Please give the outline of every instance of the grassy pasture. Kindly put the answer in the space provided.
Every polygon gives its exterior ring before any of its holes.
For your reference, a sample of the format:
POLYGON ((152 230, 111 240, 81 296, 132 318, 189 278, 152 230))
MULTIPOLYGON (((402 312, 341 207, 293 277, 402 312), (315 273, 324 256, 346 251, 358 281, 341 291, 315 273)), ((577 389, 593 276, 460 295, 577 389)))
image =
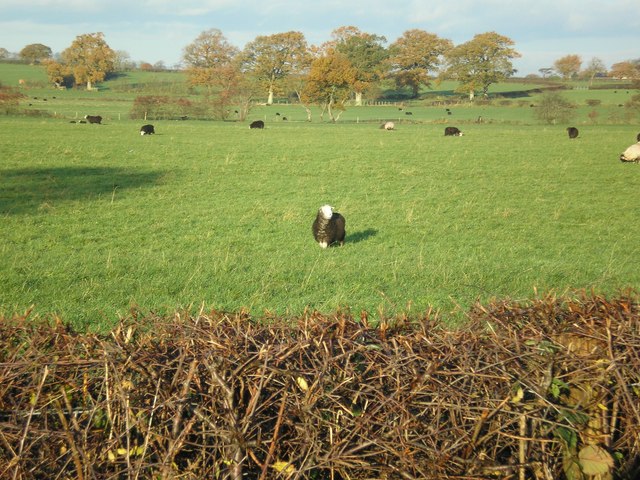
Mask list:
POLYGON ((617 161, 620 151, 634 141, 638 127, 625 125, 582 126, 580 139, 568 141, 563 126, 492 124, 467 124, 464 137, 443 137, 444 124, 401 123, 395 132, 386 132, 369 123, 330 124, 270 121, 264 131, 249 130, 246 124, 213 122, 155 122, 157 136, 138 136, 139 122, 111 121, 104 125, 69 124, 66 120, 0 117, 0 234, 0 305, 4 314, 34 306, 39 314, 55 312, 82 328, 107 329, 132 306, 162 314, 189 305, 294 315, 307 307, 327 312, 340 307, 386 313, 418 312, 432 306, 445 312, 462 311, 474 301, 495 297, 528 298, 538 291, 592 288, 605 294, 640 285, 640 223, 635 203, 640 186, 640 169, 617 161), (309 231, 317 208, 324 203, 332 203, 347 218, 347 242, 343 248, 319 249, 309 231))

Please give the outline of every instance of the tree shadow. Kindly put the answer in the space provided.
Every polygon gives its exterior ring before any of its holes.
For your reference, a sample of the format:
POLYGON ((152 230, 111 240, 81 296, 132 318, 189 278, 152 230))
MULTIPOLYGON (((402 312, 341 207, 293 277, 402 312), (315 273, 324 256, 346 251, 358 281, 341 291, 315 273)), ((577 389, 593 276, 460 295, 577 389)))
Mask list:
POLYGON ((55 206, 58 202, 73 201, 85 199, 94 199, 99 196, 112 195, 117 191, 148 186, 158 184, 164 172, 158 171, 137 171, 125 168, 101 167, 74 167, 40 168, 35 167, 18 169, 0 170, 0 215, 16 215, 37 213, 40 209, 47 206, 55 206))
POLYGON ((346 241, 350 243, 357 243, 368 240, 371 236, 372 237, 378 234, 378 230, 374 229, 368 229, 359 231, 352 233, 348 233, 347 236, 346 241))

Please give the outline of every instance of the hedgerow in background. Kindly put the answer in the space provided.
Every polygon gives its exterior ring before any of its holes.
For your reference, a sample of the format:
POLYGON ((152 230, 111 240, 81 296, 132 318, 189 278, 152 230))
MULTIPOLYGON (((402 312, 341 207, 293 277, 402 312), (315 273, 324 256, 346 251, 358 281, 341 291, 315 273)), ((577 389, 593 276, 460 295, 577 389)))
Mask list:
POLYGON ((158 120, 184 119, 190 116, 197 118, 201 118, 206 116, 206 106, 200 102, 181 97, 159 96, 147 95, 145 96, 139 96, 134 99, 130 115, 131 119, 158 120))
POLYGON ((561 94, 558 92, 552 91, 544 94, 538 104, 535 110, 535 114, 536 118, 549 124, 560 124, 569 122, 575 115, 575 105, 573 104, 561 94))
POLYGON ((25 98, 24 94, 23 94, 14 88, 6 86, 0 84, 0 109, 3 114, 7 115, 16 114, 19 110, 20 101, 25 98))

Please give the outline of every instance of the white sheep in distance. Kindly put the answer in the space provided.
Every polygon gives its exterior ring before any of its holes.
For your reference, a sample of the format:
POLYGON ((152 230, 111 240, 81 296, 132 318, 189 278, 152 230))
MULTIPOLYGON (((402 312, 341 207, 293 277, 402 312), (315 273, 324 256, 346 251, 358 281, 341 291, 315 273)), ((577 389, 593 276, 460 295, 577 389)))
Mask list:
POLYGON ((620 161, 625 162, 631 162, 640 163, 640 140, 639 142, 628 147, 620 156, 620 161))
POLYGON ((323 205, 318 211, 316 218, 313 223, 312 230, 314 238, 322 248, 326 248, 330 245, 337 242, 342 246, 346 235, 345 228, 345 218, 339 213, 333 211, 333 207, 329 205, 323 205))
POLYGON ((380 126, 380 128, 388 131, 393 130, 395 129, 395 125, 394 122, 389 121, 384 123, 380 126))

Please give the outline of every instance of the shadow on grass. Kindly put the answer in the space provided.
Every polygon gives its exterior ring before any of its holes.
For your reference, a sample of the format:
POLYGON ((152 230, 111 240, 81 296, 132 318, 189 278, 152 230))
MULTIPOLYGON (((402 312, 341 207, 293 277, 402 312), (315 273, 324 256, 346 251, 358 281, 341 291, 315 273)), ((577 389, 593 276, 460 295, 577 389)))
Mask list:
POLYGON ((347 232, 346 242, 351 243, 358 243, 366 240, 378 234, 378 230, 374 229, 367 229, 352 233, 347 232))
POLYGON ((99 196, 109 196, 127 189, 156 185, 164 173, 159 171, 137 171, 125 168, 99 167, 59 167, 57 168, 31 168, 0 170, 0 215, 16 215, 37 213, 41 208, 54 207, 58 202, 73 201, 85 199, 94 199, 99 196))

